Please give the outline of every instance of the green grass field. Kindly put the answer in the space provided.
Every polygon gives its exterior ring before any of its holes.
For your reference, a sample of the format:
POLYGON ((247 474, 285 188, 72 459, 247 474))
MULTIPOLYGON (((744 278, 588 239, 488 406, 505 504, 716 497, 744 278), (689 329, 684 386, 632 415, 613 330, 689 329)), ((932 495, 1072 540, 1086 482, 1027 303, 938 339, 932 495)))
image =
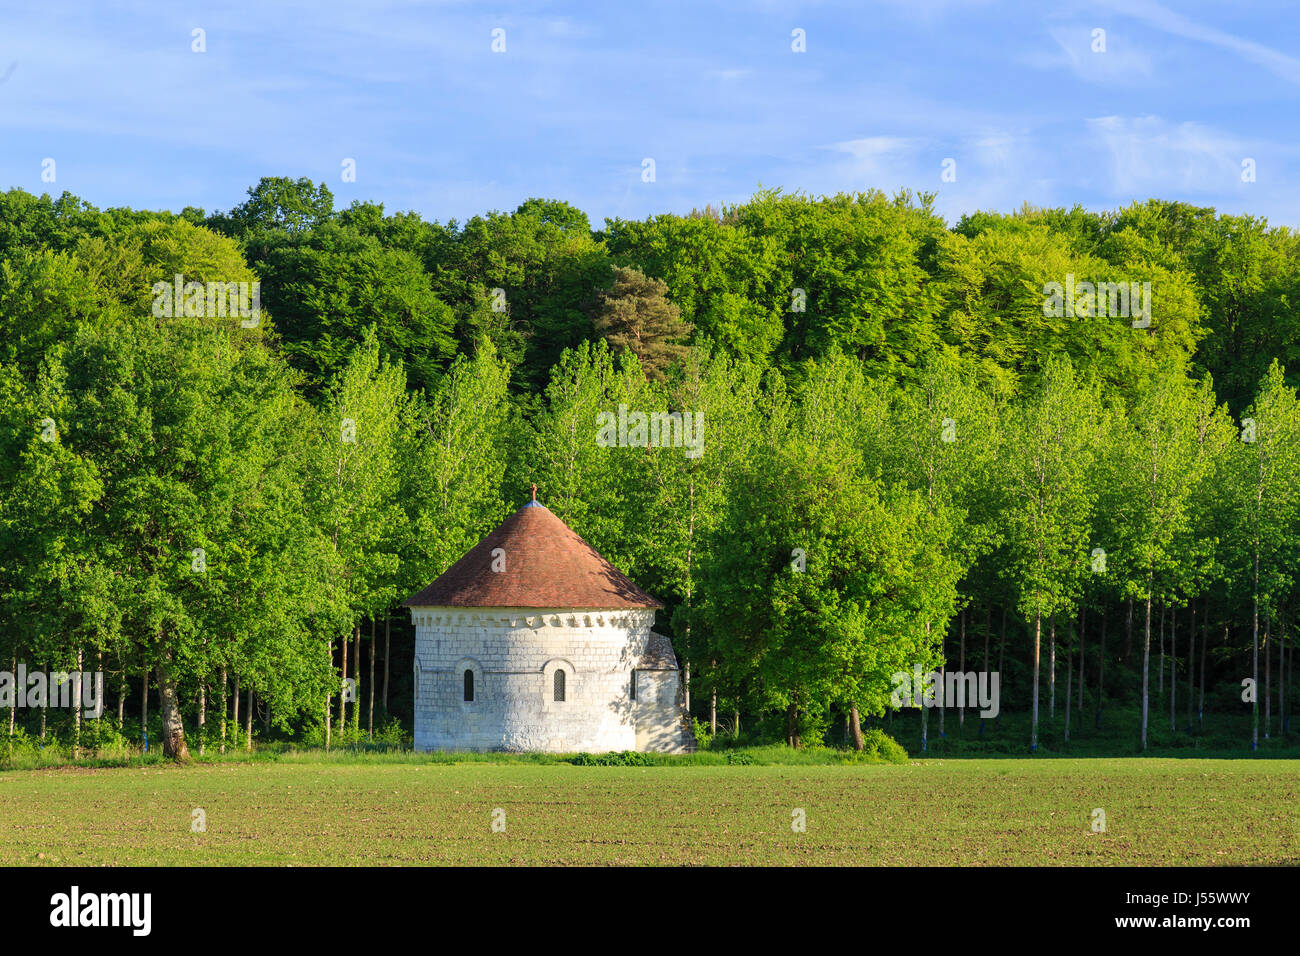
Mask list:
POLYGON ((888 864, 1204 865, 1300 864, 1300 761, 1175 759, 935 759, 902 764, 848 765, 588 767, 520 762, 436 762, 409 756, 302 755, 262 761, 0 772, 0 863, 26 865, 784 864, 789 865, 888 864), (1092 809, 1105 810, 1106 832, 1092 832, 1092 809), (206 832, 191 832, 194 809, 206 811, 206 832), (792 832, 792 811, 806 813, 806 832, 792 832), (505 832, 492 832, 492 813, 505 810, 505 832))

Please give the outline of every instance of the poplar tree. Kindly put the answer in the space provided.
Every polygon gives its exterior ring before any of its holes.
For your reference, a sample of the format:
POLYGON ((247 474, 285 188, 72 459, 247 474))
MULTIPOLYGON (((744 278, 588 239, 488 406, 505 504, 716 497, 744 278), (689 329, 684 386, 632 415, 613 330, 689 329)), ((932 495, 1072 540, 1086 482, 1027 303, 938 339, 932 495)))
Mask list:
POLYGON ((1094 493, 1086 477, 1095 455, 1099 426, 1099 399, 1096 385, 1081 381, 1068 360, 1054 359, 1047 363, 1041 380, 1008 427, 1005 529, 1009 545, 1010 571, 1018 587, 1020 611, 1034 624, 1031 750, 1036 752, 1038 744, 1041 642, 1044 618, 1069 609, 1072 590, 1086 563, 1094 493))
MULTIPOLYGON (((1002 436, 995 392, 986 392, 975 385, 968 369, 946 355, 936 354, 925 360, 915 380, 904 388, 893 388, 886 399, 889 407, 886 427, 881 427, 868 415, 861 416, 869 455, 875 445, 883 473, 892 480, 919 492, 932 515, 950 511, 961 529, 950 544, 959 574, 965 577, 996 544, 1000 494, 995 465, 1002 436)), ((942 664, 942 637, 949 625, 946 619, 931 622, 942 664)), ((928 710, 922 712, 922 746, 928 746, 928 710)), ((970 601, 969 586, 958 600, 964 608, 970 601)))
MULTIPOLYGON (((331 581, 330 603, 347 609, 345 626, 340 629, 343 655, 347 654, 348 632, 355 634, 358 655, 360 621, 383 612, 395 599, 407 517, 398 495, 403 479, 402 431, 411 413, 405 377, 401 367, 383 358, 376 336, 369 330, 363 342, 354 349, 341 373, 335 379, 318 414, 308 465, 310 503, 315 522, 329 544, 329 560, 336 573, 331 581)), ((358 729, 363 688, 359 673, 352 674, 356 691, 353 723, 358 729)), ((345 716, 345 698, 340 695, 340 717, 345 716)))
POLYGON ((1289 589, 1287 570, 1295 560, 1294 529, 1300 502, 1300 412, 1295 391, 1286 384, 1281 365, 1274 360, 1240 423, 1239 441, 1232 446, 1227 469, 1230 482, 1228 496, 1232 504, 1232 566, 1250 585, 1252 616, 1252 749, 1258 748, 1259 726, 1259 634, 1261 609, 1272 615, 1280 597, 1289 589))
POLYGON ((1117 506, 1122 510, 1126 543, 1131 552, 1135 576, 1130 582, 1130 594, 1142 605, 1143 666, 1140 738, 1143 750, 1148 744, 1151 626, 1153 600, 1171 601, 1191 577, 1201 556, 1188 552, 1187 539, 1193 520, 1194 493, 1206 469, 1212 464, 1198 440, 1197 394, 1180 367, 1166 363, 1144 384, 1128 420, 1124 444, 1126 465, 1122 482, 1126 492, 1117 506))

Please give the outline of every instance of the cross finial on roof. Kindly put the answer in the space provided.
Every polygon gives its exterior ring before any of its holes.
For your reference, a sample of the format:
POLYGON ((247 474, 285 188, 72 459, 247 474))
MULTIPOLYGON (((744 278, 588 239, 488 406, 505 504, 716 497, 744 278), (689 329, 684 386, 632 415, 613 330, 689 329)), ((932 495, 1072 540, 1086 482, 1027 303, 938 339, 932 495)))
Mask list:
POLYGON ((532 501, 536 502, 536 498, 537 486, 534 482, 531 485, 532 501))

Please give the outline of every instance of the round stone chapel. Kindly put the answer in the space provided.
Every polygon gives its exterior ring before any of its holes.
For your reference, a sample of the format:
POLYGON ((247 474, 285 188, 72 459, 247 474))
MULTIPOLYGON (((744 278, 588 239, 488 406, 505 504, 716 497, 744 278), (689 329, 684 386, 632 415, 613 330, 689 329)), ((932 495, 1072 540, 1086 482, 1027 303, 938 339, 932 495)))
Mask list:
POLYGON ((597 752, 632 750, 684 753, 694 748, 684 708, 677 661, 669 638, 653 631, 656 610, 665 606, 622 574, 548 509, 533 500, 521 507, 434 582, 404 602, 415 624, 415 748, 422 750, 597 752))

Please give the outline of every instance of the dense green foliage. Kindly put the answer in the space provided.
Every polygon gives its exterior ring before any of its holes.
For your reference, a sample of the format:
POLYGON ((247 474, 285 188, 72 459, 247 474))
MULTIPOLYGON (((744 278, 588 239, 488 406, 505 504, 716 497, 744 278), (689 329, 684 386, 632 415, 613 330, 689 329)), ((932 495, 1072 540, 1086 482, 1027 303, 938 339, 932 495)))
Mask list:
MULTIPOLYGON (((532 199, 514 210, 441 225, 365 202, 340 211, 323 183, 267 178, 229 213, 101 211, 71 196, 0 195, 0 669, 103 670, 118 718, 153 719, 169 755, 253 733, 317 742, 352 741, 409 714, 409 627, 399 601, 441 573, 539 485, 541 501, 669 607, 660 618, 688 669, 692 712, 715 730, 798 743, 863 738, 860 723, 892 713, 891 675, 918 668, 1000 671, 1003 708, 1029 714, 1028 745, 1101 726, 1108 701, 1141 708, 1140 742, 1153 721, 1199 733, 1211 713, 1249 713, 1262 736, 1289 731, 1300 485, 1298 368, 1300 248, 1293 233, 1250 218, 1154 200, 1112 213, 1026 209, 1015 215, 973 214, 948 229, 925 196, 865 194, 816 199, 766 190, 740 206, 592 227, 566 202, 532 199), (668 441, 603 441, 600 422, 623 408, 660 417, 668 441), (211 308, 213 283, 258 283, 263 314, 252 322, 211 308), (155 284, 208 283, 207 303, 160 315, 155 284), (1254 708, 1240 700, 1243 677, 1259 684, 1254 708), (338 699, 341 677, 361 683, 357 699, 338 699)), ((64 710, 10 711, 10 734, 55 734, 94 747, 102 733, 64 710)))

